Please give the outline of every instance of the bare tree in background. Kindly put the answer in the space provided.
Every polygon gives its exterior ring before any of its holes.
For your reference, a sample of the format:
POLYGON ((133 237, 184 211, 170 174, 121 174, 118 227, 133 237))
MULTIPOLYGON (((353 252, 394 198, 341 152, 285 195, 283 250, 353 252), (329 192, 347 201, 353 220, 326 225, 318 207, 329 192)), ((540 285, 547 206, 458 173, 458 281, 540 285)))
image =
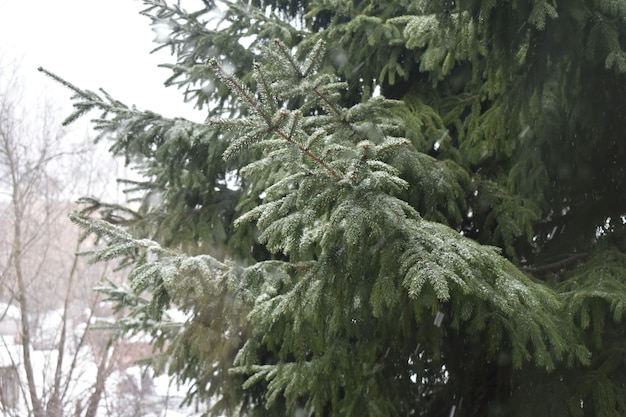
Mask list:
POLYGON ((19 311, 17 341, 8 340, 3 334, 0 344, 1 355, 7 376, 0 383, 0 405, 3 415, 23 416, 25 412, 34 417, 94 417, 104 394, 106 381, 115 366, 116 350, 102 334, 94 335, 88 327, 101 304, 92 291, 93 284, 102 278, 94 267, 86 268, 83 260, 78 258, 77 231, 66 218, 72 207, 67 203, 76 184, 88 182, 89 173, 88 158, 93 156, 93 149, 86 144, 70 143, 49 105, 37 109, 20 102, 23 96, 16 65, 0 65, 0 213, 3 229, 0 235, 0 298, 5 311, 0 311, 0 320, 16 307, 19 311), (15 405, 15 395, 21 397, 21 408, 15 405), (11 385, 9 375, 16 381, 17 387, 11 385), (91 369, 85 369, 84 363, 91 363, 91 369))

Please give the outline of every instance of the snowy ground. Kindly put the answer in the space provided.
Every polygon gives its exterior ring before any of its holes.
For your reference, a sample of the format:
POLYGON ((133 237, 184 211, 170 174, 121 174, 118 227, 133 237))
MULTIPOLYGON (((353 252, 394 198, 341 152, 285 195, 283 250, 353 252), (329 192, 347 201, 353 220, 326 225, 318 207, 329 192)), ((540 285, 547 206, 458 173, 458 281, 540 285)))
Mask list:
MULTIPOLYGON (((179 384, 167 375, 153 377, 151 372, 133 363, 136 358, 138 347, 149 348, 149 343, 130 340, 118 349, 119 360, 107 379, 105 392, 99 404, 98 416, 115 417, 188 417, 201 415, 205 409, 196 407, 179 407, 188 388, 179 384)), ((85 344, 78 352, 70 350, 66 351, 63 369, 63 377, 67 384, 67 394, 64 402, 65 414, 75 416, 77 407, 82 409, 81 416, 86 409, 88 399, 93 391, 97 373, 98 354, 91 348, 98 345, 85 344)), ((12 380, 0 372, 0 393, 5 382, 10 386, 3 389, 8 393, 11 389, 19 399, 17 404, 10 408, 0 409, 0 414, 10 417, 24 417, 29 415, 25 399, 28 391, 23 363, 23 349, 18 336, 0 332, 0 370, 15 367, 19 372, 12 372, 12 380)), ((33 369, 39 395, 45 399, 50 394, 59 352, 52 347, 54 343, 39 342, 37 349, 31 350, 33 369)), ((11 330, 11 323, 7 324, 5 319, 5 330, 11 330)))

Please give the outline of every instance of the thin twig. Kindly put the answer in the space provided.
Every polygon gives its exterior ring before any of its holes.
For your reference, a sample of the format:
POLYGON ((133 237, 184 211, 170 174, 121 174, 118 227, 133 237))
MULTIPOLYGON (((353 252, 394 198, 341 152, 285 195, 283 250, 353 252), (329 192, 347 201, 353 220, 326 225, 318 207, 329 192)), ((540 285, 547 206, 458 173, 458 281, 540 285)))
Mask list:
POLYGON ((342 114, 329 99, 325 96, 315 87, 312 90, 320 99, 326 103, 329 107, 338 117, 342 117, 342 114))
POLYGON ((38 67, 38 71, 42 72, 49 77, 56 81, 60 83, 67 88, 84 97, 86 97, 86 96, 83 91, 67 81, 52 73, 42 67, 38 67))
POLYGON ((268 104, 270 106, 270 110, 274 113, 276 110, 271 95, 271 89, 266 79, 261 67, 259 63, 255 63, 254 67, 258 75, 260 83, 265 91, 265 95, 267 96, 268 104))
POLYGON ((340 180, 342 177, 331 167, 320 158, 302 145, 294 140, 288 135, 277 127, 274 130, 275 133, 284 139, 291 144, 297 147, 300 151, 320 165, 325 169, 336 179, 340 180))
POLYGON ((274 43, 278 48, 284 57, 285 57, 292 67, 292 68, 300 77, 304 77, 302 70, 298 62, 294 60, 294 59, 287 47, 282 41, 275 38, 274 43))
POLYGON ((316 64, 316 63, 320 57, 320 56, 324 50, 324 43, 320 41, 316 46, 316 47, 312 56, 311 57, 310 62, 307 68, 304 70, 303 75, 305 77, 309 76, 316 64))
POLYGON ((218 72, 224 82, 228 84, 233 88, 235 88, 250 106, 265 120, 268 125, 271 125, 271 117, 264 112, 260 107, 254 97, 251 97, 246 89, 239 81, 236 77, 227 74, 220 66, 215 59, 210 59, 209 64, 212 68, 218 72))

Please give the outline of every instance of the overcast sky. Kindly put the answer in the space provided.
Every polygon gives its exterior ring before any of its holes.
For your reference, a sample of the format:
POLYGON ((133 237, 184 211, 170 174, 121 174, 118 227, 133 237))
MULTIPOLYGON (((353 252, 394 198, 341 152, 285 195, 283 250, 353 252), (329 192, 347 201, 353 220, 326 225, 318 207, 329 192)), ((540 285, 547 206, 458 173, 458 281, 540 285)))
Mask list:
POLYGON ((127 104, 135 104, 138 108, 156 111, 168 116, 183 116, 199 121, 203 120, 202 114, 192 110, 191 104, 183 103, 181 93, 175 88, 164 88, 163 83, 170 73, 165 69, 158 68, 157 64, 174 61, 165 50, 151 56, 150 51, 158 45, 153 42, 155 34, 150 27, 150 19, 139 14, 143 7, 141 0, 0 0, 0 56, 2 60, 17 59, 22 62, 20 66, 30 94, 38 95, 43 92, 54 97, 54 101, 66 109, 70 108, 69 93, 58 87, 36 70, 41 66, 82 88, 96 90, 102 87, 114 96, 127 104))
MULTIPOLYGON (((20 76, 24 86, 23 104, 48 102, 58 109, 59 122, 71 113, 71 92, 36 70, 41 66, 81 88, 97 91, 101 87, 115 98, 129 105, 136 105, 138 109, 156 111, 168 117, 180 116, 199 122, 204 122, 204 114, 193 109, 192 104, 184 103, 182 93, 175 88, 165 88, 163 84, 170 73, 167 69, 157 68, 159 64, 175 61, 165 49, 155 54, 149 54, 158 44, 154 42, 156 36, 150 26, 150 19, 138 13, 144 8, 141 0, 0 0, 0 66, 16 60, 19 64, 20 76)), ((115 182, 115 178, 136 178, 136 174, 124 166, 121 160, 111 160, 107 151, 108 143, 100 143, 94 156, 94 173, 103 185, 88 192, 92 195, 105 196, 109 200, 121 201, 126 198, 122 191, 124 187, 115 182)), ((88 115, 72 125, 63 143, 79 142, 92 135, 88 115)), ((192 5, 201 0, 185 0, 192 5)))

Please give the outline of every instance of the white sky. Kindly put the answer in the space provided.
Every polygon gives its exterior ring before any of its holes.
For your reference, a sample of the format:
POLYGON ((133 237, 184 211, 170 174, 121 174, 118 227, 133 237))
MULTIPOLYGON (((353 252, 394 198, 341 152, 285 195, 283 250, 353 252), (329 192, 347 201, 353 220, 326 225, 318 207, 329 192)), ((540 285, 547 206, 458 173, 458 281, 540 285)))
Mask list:
POLYGON ((96 91, 102 87, 116 98, 129 105, 135 104, 140 109, 150 109, 170 117, 181 116, 201 122, 204 118, 202 114, 192 109, 192 104, 183 102, 181 92, 175 88, 164 88, 163 83, 169 74, 168 70, 156 67, 159 63, 174 62, 165 49, 154 55, 149 52, 158 45, 153 42, 155 35, 150 26, 150 19, 138 14, 144 7, 140 0, 0 0, 0 59, 18 59, 30 94, 40 95, 43 90, 60 106, 65 109, 63 116, 67 116, 70 108, 69 92, 59 87, 36 69, 41 66, 80 87, 96 91))
MULTIPOLYGON (((138 13, 145 8, 141 0, 0 0, 0 65, 15 61, 19 63, 20 76, 25 88, 25 101, 35 109, 46 102, 58 109, 59 122, 72 112, 71 91, 50 79, 36 69, 41 66, 81 88, 96 91, 102 87, 115 98, 129 105, 136 105, 139 110, 151 110, 169 117, 181 116, 202 123, 206 115, 194 109, 191 103, 184 103, 182 92, 174 87, 165 88, 163 84, 171 72, 157 66, 163 63, 173 63, 174 59, 165 48, 154 55, 149 52, 159 45, 153 41, 157 37, 150 26, 150 19, 138 13)), ((106 150, 110 144, 102 142, 94 156, 93 175, 101 180, 102 185, 93 188, 87 193, 117 201, 124 201, 123 187, 115 182, 116 178, 138 178, 135 173, 123 165, 121 160, 112 160, 106 150)), ((90 115, 86 115, 73 124, 65 141, 81 141, 90 135, 90 115)), ((200 4, 199 0, 186 0, 190 7, 200 4)))

